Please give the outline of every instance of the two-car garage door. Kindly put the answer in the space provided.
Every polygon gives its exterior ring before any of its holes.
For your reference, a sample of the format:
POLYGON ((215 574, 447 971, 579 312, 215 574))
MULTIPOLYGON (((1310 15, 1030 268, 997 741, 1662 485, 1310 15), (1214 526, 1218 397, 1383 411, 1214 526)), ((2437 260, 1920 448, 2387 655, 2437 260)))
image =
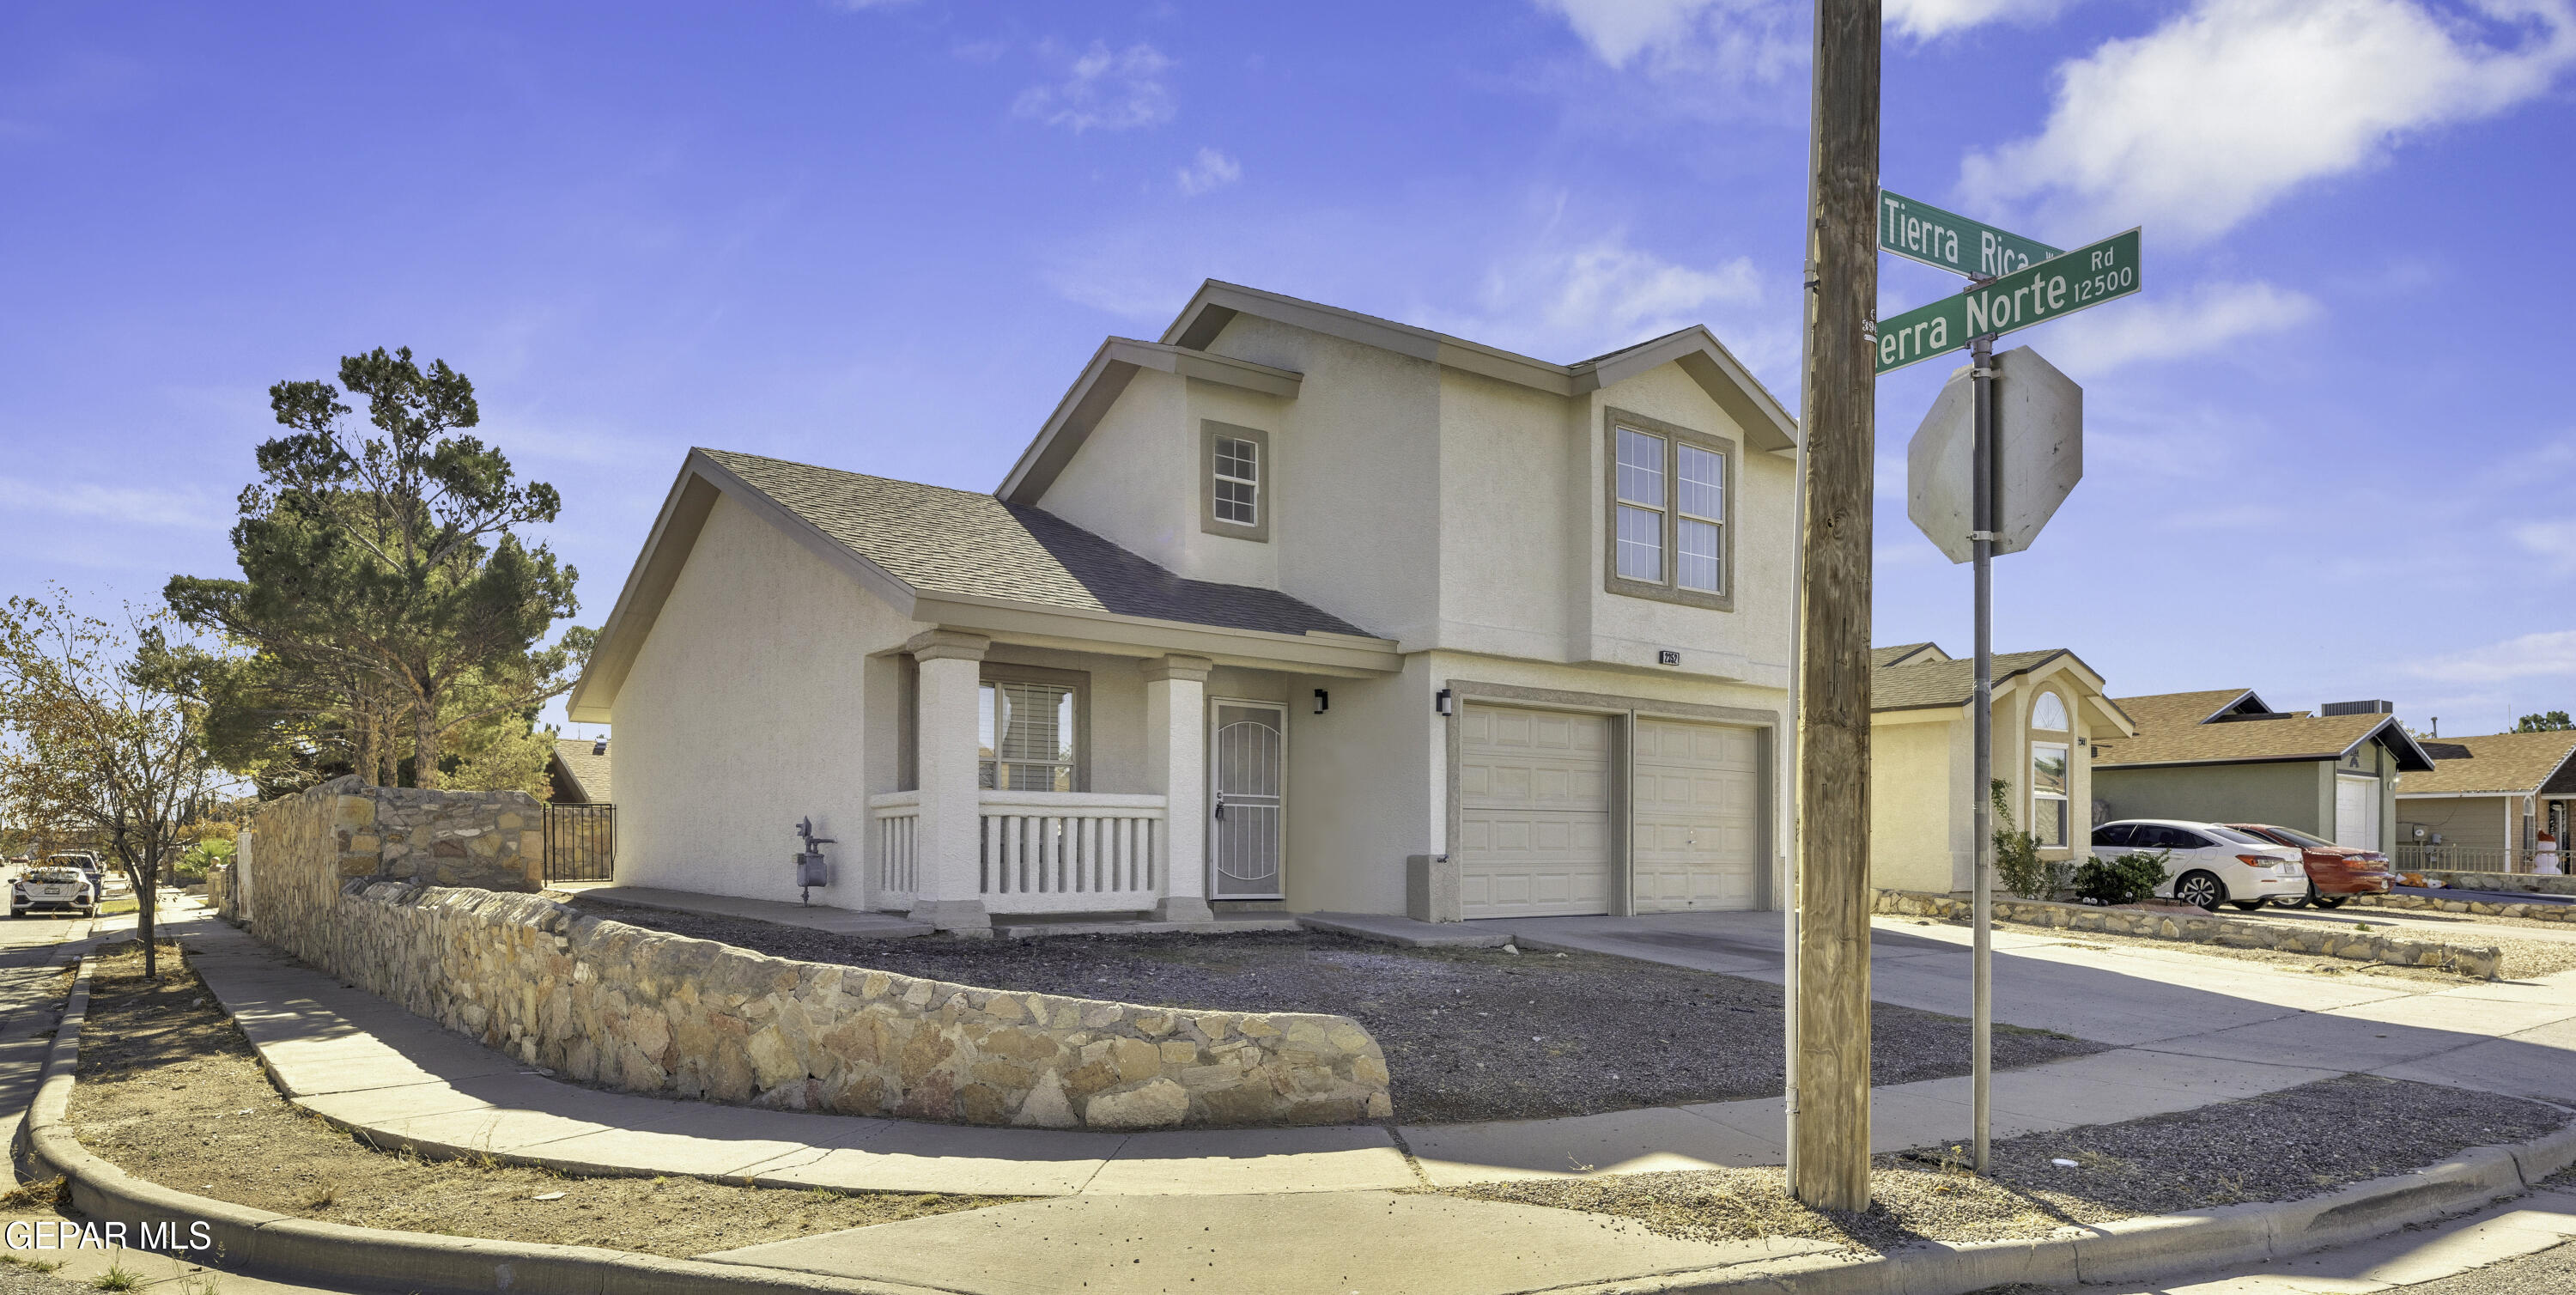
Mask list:
MULTIPOLYGON (((1469 704, 1460 713, 1459 840, 1452 844, 1460 874, 1462 914, 1468 918, 1588 914, 1610 912, 1620 872, 1615 728, 1610 716, 1469 704)), ((1634 842, 1636 911, 1752 907, 1756 901, 1759 803, 1753 733, 1750 729, 1640 718, 1635 731, 1634 842)))

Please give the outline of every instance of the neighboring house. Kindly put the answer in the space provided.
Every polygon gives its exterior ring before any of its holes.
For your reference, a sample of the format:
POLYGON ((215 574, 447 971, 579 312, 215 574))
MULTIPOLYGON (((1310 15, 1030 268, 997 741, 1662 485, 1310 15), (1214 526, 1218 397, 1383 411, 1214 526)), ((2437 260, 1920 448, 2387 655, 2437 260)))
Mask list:
POLYGON ((557 738, 547 767, 551 785, 550 802, 558 804, 605 804, 614 802, 611 778, 611 758, 607 738, 557 738))
POLYGON ((2399 776, 2431 770, 2433 761, 2397 721, 2385 701, 2330 703, 2317 714, 2276 711, 2248 688, 2116 698, 2136 726, 2136 736, 2102 745, 2094 754, 2094 794, 2106 803, 2109 818, 2168 818, 2201 821, 2263 823, 2302 830, 2346 846, 2383 850, 2396 837, 2395 808, 2399 776))
MULTIPOLYGON (((1949 893, 1973 888, 1975 860, 1974 809, 1981 794, 1974 777, 1974 661, 1951 658, 1934 644, 1922 643, 1873 650, 1870 854, 1874 887, 1949 893)), ((2068 650, 1997 654, 1992 663, 1992 776, 2005 783, 2005 797, 2016 825, 2037 837, 2044 860, 2076 858, 2089 836, 2092 789, 2091 746, 2132 732, 2128 717, 2103 694, 2104 679, 2068 650)))
POLYGON ((2576 732, 2556 731, 2421 740, 2433 763, 2430 771, 2406 773, 2396 788, 2396 858, 2403 867, 2509 872, 2530 870, 2537 836, 2547 830, 2559 848, 2562 870, 2576 813, 2576 732))
POLYGON ((1345 310, 1210 281, 1158 341, 1107 340, 992 495, 708 449, 691 451, 568 705, 571 719, 617 725, 621 883, 792 898, 791 826, 810 815, 836 866, 814 902, 907 912, 948 929, 977 930, 997 915, 1120 913, 1202 918, 1215 906, 1477 917, 1762 906, 1774 902, 1782 782, 1775 767, 1789 662, 1793 421, 1712 336, 1698 326, 1574 365, 1551 363, 1345 310))

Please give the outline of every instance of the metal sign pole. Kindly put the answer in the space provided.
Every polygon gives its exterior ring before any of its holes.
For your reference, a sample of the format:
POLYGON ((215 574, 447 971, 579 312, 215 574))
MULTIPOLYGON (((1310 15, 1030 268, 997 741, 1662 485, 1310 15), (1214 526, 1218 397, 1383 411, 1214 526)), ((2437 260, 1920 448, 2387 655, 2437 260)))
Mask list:
POLYGON ((1974 744, 1973 1015, 1972 1019, 1974 1166, 1980 1176, 1989 1173, 1989 1138, 1992 1001, 1991 970, 1992 882, 1992 835, 1990 813, 1993 772, 1992 725, 1992 560, 1997 515, 1992 333, 1976 336, 1972 349, 1975 423, 1972 456, 1972 539, 1974 579, 1974 744))

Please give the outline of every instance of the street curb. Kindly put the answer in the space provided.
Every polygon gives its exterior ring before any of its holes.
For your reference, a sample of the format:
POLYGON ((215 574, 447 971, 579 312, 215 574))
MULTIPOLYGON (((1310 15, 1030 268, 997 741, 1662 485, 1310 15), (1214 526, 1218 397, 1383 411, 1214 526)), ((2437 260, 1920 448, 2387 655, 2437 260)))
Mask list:
MULTIPOLYGON (((215 1245, 213 1267, 396 1289, 552 1295, 676 1295, 702 1291, 736 1295, 938 1295, 924 1288, 745 1265, 634 1254, 601 1248, 488 1240, 355 1227, 287 1216, 173 1190, 133 1176, 83 1148, 65 1117, 76 1076, 79 1037, 88 1005, 94 959, 82 959, 44 1071, 24 1124, 24 1147, 41 1166, 66 1178, 73 1207, 95 1219, 177 1224, 181 1236, 201 1222, 215 1245)), ((205 1250, 184 1255, 202 1263, 205 1250)))
POLYGON ((2178 1214, 2125 1219, 2041 1239, 1968 1243, 1935 1242, 1861 1259, 1800 1258, 1748 1272, 1742 1267, 1566 1288, 1551 1295, 1957 1295, 2021 1282, 2044 1286, 2149 1282, 2181 1274, 2284 1259, 2381 1236, 2403 1227, 2465 1213, 2526 1194, 2541 1180, 2576 1162, 2576 1124, 2524 1143, 2472 1148, 2443 1163, 2296 1201, 2220 1207, 2178 1214))

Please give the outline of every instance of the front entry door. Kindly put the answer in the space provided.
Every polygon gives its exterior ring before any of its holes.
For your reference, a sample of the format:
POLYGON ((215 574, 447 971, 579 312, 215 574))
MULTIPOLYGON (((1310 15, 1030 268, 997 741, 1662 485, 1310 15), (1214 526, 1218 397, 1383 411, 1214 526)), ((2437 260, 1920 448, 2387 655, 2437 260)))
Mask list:
POLYGON ((1211 899, 1284 899, 1282 884, 1285 708, 1273 704, 1217 700, 1212 707, 1211 899))

